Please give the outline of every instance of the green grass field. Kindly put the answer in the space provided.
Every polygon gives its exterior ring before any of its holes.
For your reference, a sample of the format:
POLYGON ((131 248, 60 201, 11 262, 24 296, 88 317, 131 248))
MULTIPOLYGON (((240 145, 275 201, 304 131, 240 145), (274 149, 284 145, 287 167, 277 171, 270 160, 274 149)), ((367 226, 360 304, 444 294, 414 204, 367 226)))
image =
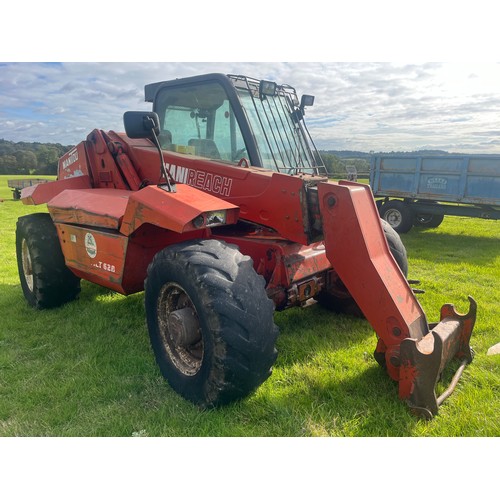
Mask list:
POLYGON ((403 237, 409 256, 410 278, 419 279, 426 293, 419 298, 430 322, 437 321, 441 305, 452 301, 461 313, 468 310, 467 294, 478 301, 478 316, 472 342, 476 355, 453 394, 440 409, 439 415, 429 422, 416 419, 398 398, 396 385, 377 364, 372 355, 376 342, 375 334, 367 321, 342 315, 333 315, 316 305, 274 314, 280 330, 277 346, 279 353, 272 376, 248 399, 218 410, 200 411, 173 392, 161 376, 154 360, 147 333, 142 293, 124 297, 84 281, 79 300, 54 310, 35 311, 26 305, 18 280, 15 250, 15 224, 19 216, 47 208, 27 206, 13 200, 4 175, 0 177, 0 241, 2 258, 0 268, 0 436, 358 436, 500 436, 500 356, 486 356, 487 349, 500 341, 500 221, 447 217, 440 228, 429 230, 415 229, 403 237))

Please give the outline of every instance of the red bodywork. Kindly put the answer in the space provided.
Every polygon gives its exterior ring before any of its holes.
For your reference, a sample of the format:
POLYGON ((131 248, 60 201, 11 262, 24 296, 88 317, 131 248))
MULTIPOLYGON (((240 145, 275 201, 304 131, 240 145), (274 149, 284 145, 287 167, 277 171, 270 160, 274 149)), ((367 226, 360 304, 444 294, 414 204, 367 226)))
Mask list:
MULTIPOLYGON (((230 165, 220 161, 166 151, 162 152, 167 168, 176 182, 176 192, 172 193, 158 186, 160 175, 158 151, 148 139, 131 139, 123 134, 94 130, 88 138, 60 159, 58 181, 23 189, 24 203, 46 203, 57 228, 67 265, 77 276, 124 294, 131 294, 142 290, 148 266, 156 253, 165 247, 185 240, 215 238, 237 245, 242 253, 253 258, 255 270, 266 279, 268 295, 279 309, 304 303, 326 288, 340 283, 338 293, 345 293, 344 284, 378 334, 377 359, 385 364, 389 375, 400 384, 400 396, 417 408, 431 406, 434 414, 433 388, 415 389, 419 380, 420 362, 414 361, 411 353, 430 343, 431 332, 424 313, 391 254, 382 230, 377 210, 369 186, 347 182, 332 183, 321 177, 309 175, 287 175, 258 168, 230 165), (226 220, 219 225, 207 225, 207 213, 226 211, 226 220)), ((465 316, 458 315, 451 306, 442 311, 442 321, 451 321, 452 329, 463 337, 461 347, 448 348, 440 360, 448 360, 464 351, 472 330, 474 311, 465 316)))

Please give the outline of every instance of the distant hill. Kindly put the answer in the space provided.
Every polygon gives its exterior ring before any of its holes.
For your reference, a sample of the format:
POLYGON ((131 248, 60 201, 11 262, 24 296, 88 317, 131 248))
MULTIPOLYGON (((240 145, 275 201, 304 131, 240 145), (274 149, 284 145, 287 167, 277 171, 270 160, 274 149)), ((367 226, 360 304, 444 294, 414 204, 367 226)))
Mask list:
MULTIPOLYGON (((16 142, 0 139, 0 174, 24 174, 53 175, 57 173, 58 160, 63 154, 71 149, 73 145, 62 145, 58 143, 16 142)), ((320 152, 328 172, 333 175, 345 175, 347 167, 355 167, 358 173, 362 175, 367 174, 369 170, 370 158, 374 152, 365 152, 350 150, 321 150, 320 152)), ((439 155, 451 154, 441 150, 420 150, 409 152, 390 152, 399 155, 422 155, 426 154, 439 155)), ((380 152, 378 154, 388 154, 380 152)))
POLYGON ((367 178, 369 174, 371 156, 374 154, 395 154, 399 156, 404 155, 448 155, 448 152, 441 150, 423 150, 407 152, 368 152, 370 153, 351 150, 320 150, 319 152, 322 158, 326 168, 329 174, 336 177, 346 177, 349 168, 354 167, 357 172, 359 178, 367 178))
POLYGON ((325 150, 320 152, 321 154, 325 153, 334 155, 339 158, 355 158, 368 159, 368 161, 373 154, 386 154, 409 155, 447 155, 451 153, 441 150, 422 150, 406 152, 397 151, 385 152, 369 152, 371 153, 349 150, 325 150))

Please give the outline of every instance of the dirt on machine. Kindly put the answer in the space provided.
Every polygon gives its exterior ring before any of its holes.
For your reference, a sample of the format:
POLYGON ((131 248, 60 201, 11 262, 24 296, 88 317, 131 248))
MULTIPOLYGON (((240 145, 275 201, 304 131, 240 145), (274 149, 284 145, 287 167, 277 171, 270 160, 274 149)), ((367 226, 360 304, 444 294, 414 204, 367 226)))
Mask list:
POLYGON ((409 282, 406 250, 399 236, 386 221, 380 219, 370 186, 348 181, 330 181, 304 121, 305 109, 313 104, 314 96, 305 95, 299 100, 294 87, 237 75, 210 74, 145 85, 145 101, 152 103, 152 111, 129 111, 124 114, 125 133, 96 130, 59 160, 57 180, 23 189, 21 199, 26 204, 47 204, 48 212, 23 216, 17 222, 16 243, 20 280, 26 301, 37 309, 56 307, 79 297, 81 278, 126 295, 143 291, 150 342, 162 374, 176 392, 199 407, 217 407, 248 396, 268 379, 277 356, 274 312, 308 303, 313 299, 332 311, 362 314, 375 330, 374 357, 398 385, 400 398, 417 414, 431 419, 455 386, 467 363, 472 361, 470 339, 476 316, 476 304, 471 297, 469 313, 459 314, 450 303, 441 308, 439 323, 430 324, 409 282), (460 366, 448 389, 437 397, 435 387, 445 368, 452 361, 460 366))

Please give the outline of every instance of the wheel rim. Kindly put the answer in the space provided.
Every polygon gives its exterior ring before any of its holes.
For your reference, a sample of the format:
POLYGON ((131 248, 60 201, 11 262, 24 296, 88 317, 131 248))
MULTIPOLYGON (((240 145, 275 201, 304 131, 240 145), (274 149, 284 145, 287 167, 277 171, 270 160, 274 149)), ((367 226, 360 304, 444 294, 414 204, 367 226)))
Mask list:
POLYGON ((402 218, 401 214, 398 210, 394 209, 390 209, 388 210, 387 210, 384 217, 387 222, 393 227, 397 227, 401 224, 402 218))
POLYGON ((204 350, 202 334, 197 313, 195 307, 186 291, 176 283, 167 283, 161 289, 158 302, 158 320, 161 338, 165 349, 171 361, 180 372, 187 376, 193 376, 200 370, 202 363, 204 350))
POLYGON ((30 291, 33 292, 33 285, 34 281, 33 274, 31 258, 29 251, 28 245, 26 239, 23 239, 22 244, 22 253, 21 251, 22 259, 22 265, 24 277, 27 285, 30 291))

